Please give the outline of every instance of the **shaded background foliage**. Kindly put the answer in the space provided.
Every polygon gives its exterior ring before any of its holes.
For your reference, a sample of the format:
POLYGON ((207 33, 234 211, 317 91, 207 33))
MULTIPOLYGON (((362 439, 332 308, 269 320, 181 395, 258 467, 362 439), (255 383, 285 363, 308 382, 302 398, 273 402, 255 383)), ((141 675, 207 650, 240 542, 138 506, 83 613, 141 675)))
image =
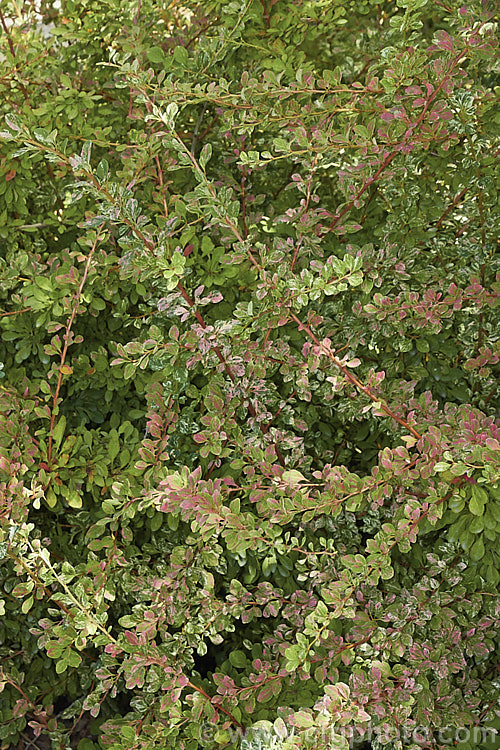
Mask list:
MULTIPOLYGON (((60 4, 2 3, 0 201, 1 458, 2 500, 1 741, 8 748, 32 733, 49 737, 55 749, 75 746, 83 723, 89 730, 78 748, 327 747, 327 734, 345 725, 374 726, 379 747, 397 747, 400 729, 498 726, 494 655, 498 607, 498 332, 498 262, 495 258, 497 115, 494 68, 496 26, 489 3, 362 2, 205 2, 187 7, 173 3, 62 0, 60 4)), ((492 747, 492 742, 466 740, 460 745, 492 747)), ((420 744, 445 746, 434 734, 420 744)))

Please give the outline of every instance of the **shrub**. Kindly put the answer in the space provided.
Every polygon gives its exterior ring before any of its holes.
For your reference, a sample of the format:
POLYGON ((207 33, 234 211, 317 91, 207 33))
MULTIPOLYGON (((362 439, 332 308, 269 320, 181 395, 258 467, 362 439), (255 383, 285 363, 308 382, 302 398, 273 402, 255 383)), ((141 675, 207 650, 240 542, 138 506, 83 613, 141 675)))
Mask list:
POLYGON ((496 28, 488 3, 416 0, 339 2, 205 1, 186 7, 172 3, 71 0, 35 5, 8 0, 2 5, 1 264, 1 516, 2 582, 0 739, 6 749, 31 733, 48 735, 57 750, 78 745, 79 750, 149 748, 341 748, 370 736, 373 747, 489 747, 496 726, 495 629, 498 623, 499 450, 498 405, 498 262, 495 257, 497 123, 493 66, 496 28))

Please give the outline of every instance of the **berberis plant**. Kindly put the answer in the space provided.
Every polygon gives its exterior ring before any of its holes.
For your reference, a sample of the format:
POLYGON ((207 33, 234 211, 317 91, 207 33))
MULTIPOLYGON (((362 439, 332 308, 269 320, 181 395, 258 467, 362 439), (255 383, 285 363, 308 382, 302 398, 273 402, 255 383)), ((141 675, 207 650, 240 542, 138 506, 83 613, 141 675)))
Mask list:
POLYGON ((0 746, 124 750, 217 748, 338 750, 370 740, 373 748, 494 748, 499 687, 494 654, 499 617, 500 433, 498 422, 498 260, 494 256, 496 207, 495 159, 499 154, 494 3, 478 0, 302 0, 203 0, 185 5, 169 0, 5 0, 1 3, 0 166, 1 501, 0 746))

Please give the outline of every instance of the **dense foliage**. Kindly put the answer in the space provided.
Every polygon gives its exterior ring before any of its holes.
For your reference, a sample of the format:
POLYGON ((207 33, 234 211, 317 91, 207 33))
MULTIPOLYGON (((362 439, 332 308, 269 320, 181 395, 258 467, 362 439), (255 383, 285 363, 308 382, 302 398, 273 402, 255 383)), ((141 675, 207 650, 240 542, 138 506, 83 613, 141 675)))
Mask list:
POLYGON ((169 0, 63 0, 59 2, 1 2, 0 271, 0 559, 0 746, 5 749, 42 733, 58 748, 125 750, 219 748, 343 748, 368 736, 374 748, 493 748, 499 687, 494 656, 498 623, 500 513, 498 394, 498 260, 495 255, 497 118, 494 68, 497 29, 490 2, 349 0, 206 0, 184 6, 169 0))

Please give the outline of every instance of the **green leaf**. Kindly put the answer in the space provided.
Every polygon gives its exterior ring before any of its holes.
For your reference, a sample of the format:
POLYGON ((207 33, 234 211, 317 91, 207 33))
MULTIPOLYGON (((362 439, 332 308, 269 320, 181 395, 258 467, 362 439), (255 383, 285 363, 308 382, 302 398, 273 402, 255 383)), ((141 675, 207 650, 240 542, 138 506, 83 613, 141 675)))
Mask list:
POLYGON ((96 169, 96 175, 99 180, 103 181, 107 179, 109 172, 109 167, 108 163, 106 159, 102 159, 99 163, 96 169))
POLYGON ((152 519, 151 518, 150 527, 151 531, 158 531, 161 527, 163 523, 164 517, 164 516, 161 512, 156 512, 152 519))
POLYGON ((206 165, 210 159, 212 154, 212 146, 213 145, 209 144, 204 145, 199 157, 199 162, 202 169, 205 169, 206 165))
POLYGON ((130 616, 124 615, 126 616, 123 616, 119 619, 119 623, 122 627, 127 628, 134 628, 137 623, 136 619, 130 616))
POLYGON ((53 288, 50 280, 47 278, 43 276, 37 276, 34 281, 35 285, 41 289, 45 291, 52 292, 53 288))
POLYGON ((69 667, 78 668, 82 661, 82 657, 75 651, 71 650, 68 655, 67 658, 69 667))
POLYGON ((128 726, 122 726, 120 730, 121 735, 127 740, 133 743, 136 739, 136 733, 134 729, 132 727, 128 726))
POLYGON ((153 46, 146 51, 146 55, 149 61, 155 63, 163 63, 165 55, 161 47, 157 46, 153 46))
POLYGON ((113 460, 119 454, 120 450, 120 442, 117 430, 112 429, 109 434, 108 453, 111 460, 113 460))
POLYGON ((82 738, 78 743, 76 750, 98 750, 98 746, 91 740, 87 738, 82 738))
POLYGON ((26 599, 23 602, 21 606, 21 610, 23 614, 26 614, 31 608, 33 606, 34 598, 35 597, 31 596, 26 599))
POLYGON ((288 484, 294 486, 292 485, 297 485, 301 482, 307 479, 298 471, 293 469, 291 470, 285 470, 282 474, 282 480, 288 484))
POLYGON ((66 417, 62 414, 52 432, 52 436, 54 444, 56 449, 59 449, 60 446, 65 433, 66 425, 66 417))
POLYGON ((248 662, 247 656, 245 654, 242 650, 236 650, 229 653, 229 660, 232 665, 239 668, 245 668, 248 662))
POLYGON ((480 536, 472 546, 469 553, 471 558, 474 562, 478 562, 483 558, 485 551, 483 542, 480 536))
POLYGON ((302 729, 306 729, 310 728, 314 726, 314 720, 311 714, 305 710, 301 710, 294 713, 294 724, 298 727, 302 729))
POLYGON ((45 502, 46 500, 48 506, 51 508, 55 507, 57 503, 57 496, 52 488, 49 487, 46 491, 45 494, 45 502))
POLYGON ((484 488, 477 484, 473 484, 471 489, 472 495, 477 501, 483 504, 483 505, 487 503, 489 498, 488 494, 484 488))
POLYGON ((66 497, 66 501, 69 506, 76 509, 81 508, 83 503, 82 497, 80 493, 75 490, 69 490, 66 497))
MULTIPOLYGON (((469 508, 470 512, 477 516, 482 516, 484 512, 485 506, 485 502, 482 494, 478 493, 476 487, 472 486, 471 497, 469 501, 469 508)), ((485 494, 487 499, 486 492, 485 494)))
POLYGON ((125 380, 128 380, 132 378, 136 372, 137 366, 135 363, 128 363, 125 367, 123 372, 123 376, 125 380))
POLYGON ((189 57, 187 49, 181 45, 177 45, 174 49, 173 53, 173 57, 176 62, 183 66, 188 66, 189 57))
POLYGON ((66 671, 68 667, 68 662, 64 659, 60 659, 62 660, 57 661, 55 665, 55 670, 57 674, 61 674, 65 672, 66 671))
POLYGON ((463 476, 467 471, 467 467, 464 463, 460 462, 459 462, 452 464, 450 468, 451 473, 455 476, 463 476))

